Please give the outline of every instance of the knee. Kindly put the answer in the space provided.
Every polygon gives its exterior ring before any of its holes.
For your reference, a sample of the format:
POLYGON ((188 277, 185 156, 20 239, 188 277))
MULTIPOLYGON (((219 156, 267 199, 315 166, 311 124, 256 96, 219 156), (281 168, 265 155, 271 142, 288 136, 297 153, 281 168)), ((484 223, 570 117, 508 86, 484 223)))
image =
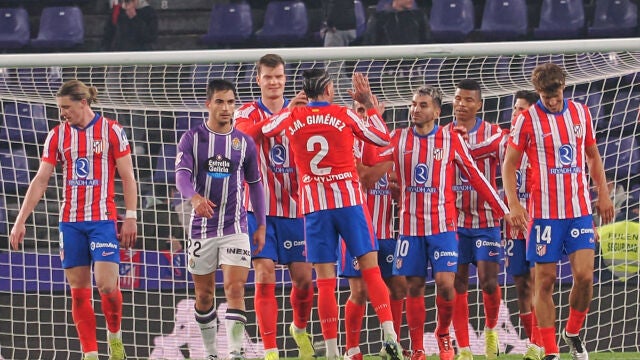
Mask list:
POLYGON ((226 296, 228 300, 233 299, 239 299, 244 298, 244 292, 245 286, 244 282, 240 281, 237 281, 233 282, 225 283, 224 288, 225 292, 225 296, 226 296))
POLYGON ((487 279, 481 282, 481 289, 485 292, 491 294, 492 294, 496 291, 498 286, 497 279, 487 279))
POLYGON ((361 288, 359 289, 354 289, 352 290, 350 295, 350 299, 353 303, 360 304, 365 304, 367 299, 367 292, 365 288, 361 288))
POLYGON ((556 279, 555 276, 538 276, 536 279, 536 292, 540 294, 551 294, 553 291, 556 279))
POLYGON ((584 287, 592 287, 593 283, 593 273, 591 272, 581 272, 573 274, 573 279, 575 286, 584 287))

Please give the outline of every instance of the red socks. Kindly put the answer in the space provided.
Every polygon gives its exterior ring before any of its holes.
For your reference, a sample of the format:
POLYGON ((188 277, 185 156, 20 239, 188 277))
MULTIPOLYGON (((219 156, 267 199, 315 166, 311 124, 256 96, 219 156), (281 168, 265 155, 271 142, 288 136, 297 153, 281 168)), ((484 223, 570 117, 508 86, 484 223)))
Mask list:
POLYGON ((405 301, 405 299, 395 300, 390 298, 390 304, 392 315, 394 327, 394 331, 396 332, 398 342, 400 339, 400 335, 402 320, 403 309, 405 301))
POLYGON ((313 286, 311 286, 307 289, 301 289, 293 286, 290 295, 290 300, 293 310, 293 321, 295 326, 300 329, 306 328, 310 317, 313 304, 314 290, 313 286))
POLYGON ((256 291, 254 301, 255 310, 260 333, 265 349, 270 349, 277 348, 276 337, 278 308, 277 301, 275 297, 275 284, 269 284, 255 283, 256 291))
POLYGON ((96 320, 92 302, 92 288, 71 288, 72 306, 72 315, 77 331, 82 350, 84 353, 98 351, 96 335, 96 320))
POLYGON ((122 305, 123 299, 122 294, 119 288, 114 291, 108 294, 100 293, 101 297, 102 309, 104 315, 107 326, 109 332, 114 333, 118 332, 120 330, 122 315, 122 305))
POLYGON ((582 311, 575 310, 574 308, 570 307, 569 315, 565 329, 566 332, 570 334, 579 334, 585 320, 588 310, 582 311))
POLYGON ((532 306, 532 327, 531 342, 539 346, 540 347, 544 347, 542 340, 542 336, 541 336, 537 321, 536 312, 535 314, 535 310, 532 306))
POLYGON ((449 330, 451 322, 453 315, 453 311, 455 303, 455 298, 452 300, 446 300, 440 296, 436 296, 437 318, 437 322, 436 335, 440 335, 449 334, 449 330))
POLYGON ((482 291, 485 314, 485 327, 493 329, 497 326, 500 304, 501 304, 501 290, 500 286, 497 286, 493 294, 490 294, 484 291, 482 291))
POLYGON ((393 322, 393 317, 391 312, 388 288, 382 279, 379 267, 375 266, 361 271, 362 277, 366 284, 368 296, 381 324, 384 322, 389 321, 393 322))
POLYGON ((353 302, 349 299, 345 306, 345 320, 346 342, 346 349, 348 350, 354 348, 359 347, 360 343, 360 334, 362 326, 362 321, 364 317, 366 308, 366 304, 357 304, 353 302))
POLYGON ((424 338, 424 325, 426 317, 426 311, 424 297, 406 297, 407 313, 411 315, 407 317, 407 324, 409 328, 409 333, 411 341, 411 348, 414 352, 418 350, 424 351, 424 346, 423 342, 424 338))
POLYGON ((539 328, 540 333, 546 354, 559 354, 559 349, 556 340, 556 331, 555 327, 550 327, 548 328, 539 328))
POLYGON ((338 325, 338 312, 337 301, 335 296, 336 278, 329 278, 325 279, 317 279, 316 282, 318 290, 318 312, 324 340, 337 339, 338 325))
POLYGON ((455 303, 453 317, 453 321, 458 347, 469 347, 469 333, 468 331, 469 317, 468 294, 466 292, 462 294, 458 293, 456 294, 455 303))
POLYGON ((521 313, 520 312, 519 317, 525 333, 530 342, 533 343, 533 334, 532 330, 533 318, 533 313, 530 312, 525 314, 521 313))

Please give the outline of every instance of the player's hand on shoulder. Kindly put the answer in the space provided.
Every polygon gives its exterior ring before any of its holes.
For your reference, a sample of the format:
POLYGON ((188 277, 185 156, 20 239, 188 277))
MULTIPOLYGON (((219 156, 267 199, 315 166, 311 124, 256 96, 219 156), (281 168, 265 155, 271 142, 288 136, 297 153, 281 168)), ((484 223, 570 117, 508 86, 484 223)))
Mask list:
POLYGON ((19 250, 20 245, 23 241, 26 233, 26 228, 24 223, 16 223, 11 230, 9 238, 10 238, 10 243, 13 250, 19 250))
POLYGON ((266 232, 266 226, 264 225, 260 225, 256 230, 253 235, 253 239, 254 248, 253 255, 256 255, 261 252, 265 244, 266 232))
POLYGON ((455 133, 460 134, 462 138, 466 141, 468 141, 468 131, 466 127, 461 125, 457 125, 453 127, 454 134, 455 133))
POLYGON ((290 102, 287 107, 289 109, 293 109, 294 107, 305 106, 308 104, 308 99, 305 92, 300 90, 290 102))
POLYGON ((209 218, 213 217, 213 208, 217 206, 210 200, 204 197, 199 194, 195 194, 191 199, 191 203, 193 208, 196 215, 202 217, 209 218))

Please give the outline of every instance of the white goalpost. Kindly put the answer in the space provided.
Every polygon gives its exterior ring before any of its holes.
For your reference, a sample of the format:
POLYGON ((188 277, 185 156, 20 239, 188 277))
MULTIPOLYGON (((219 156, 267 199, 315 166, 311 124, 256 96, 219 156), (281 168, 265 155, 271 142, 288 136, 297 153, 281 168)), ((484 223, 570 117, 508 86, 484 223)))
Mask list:
MULTIPOLYGON (((617 223, 601 229, 601 243, 597 248, 594 299, 583 332, 589 352, 640 352, 640 292, 638 284, 640 265, 638 212, 640 206, 640 38, 538 42, 449 44, 410 46, 272 49, 124 53, 16 54, 0 56, 0 305, 0 359, 79 359, 81 351, 71 316, 71 305, 58 254, 58 216, 62 184, 59 170, 28 223, 24 251, 10 251, 7 238, 28 185, 37 170, 46 133, 60 120, 54 96, 62 82, 76 78, 99 88, 97 110, 124 125, 134 153, 134 168, 140 189, 139 234, 137 249, 122 251, 121 282, 124 297, 123 338, 129 359, 204 359, 199 330, 193 319, 193 292, 180 242, 184 237, 186 204, 173 190, 173 166, 176 144, 182 132, 207 117, 204 105, 206 81, 211 78, 224 78, 235 82, 240 104, 259 97, 254 61, 266 53, 279 53, 286 61, 287 85, 285 96, 291 97, 301 89, 301 71, 315 67, 328 67, 336 83, 337 102, 348 103, 352 71, 366 72, 375 95, 386 104, 385 119, 390 128, 407 126, 411 92, 425 84, 439 87, 446 97, 440 124, 451 122, 451 101, 456 83, 465 78, 477 79, 482 85, 484 104, 481 115, 486 120, 508 128, 515 91, 531 88, 530 75, 536 64, 550 61, 563 66, 569 78, 565 95, 590 106, 601 155, 616 194, 617 223)), ((523 353, 526 342, 519 320, 513 280, 502 271, 503 300, 498 328, 503 353, 523 353)), ((292 318, 288 295, 291 286, 286 269, 278 268, 278 342, 281 357, 297 357, 295 345, 286 332, 292 318)), ((483 312, 475 274, 470 281, 470 333, 472 350, 477 354, 484 353, 483 312)), ((263 357, 253 309, 253 282, 247 285, 248 324, 245 345, 248 358, 263 357)), ((571 275, 567 261, 561 262, 555 296, 559 324, 566 322, 571 275)), ((361 337, 363 354, 377 354, 380 349, 380 330, 373 310, 368 308, 361 337)), ((438 352, 435 340, 435 295, 433 279, 428 279, 426 293, 427 315, 425 343, 427 354, 438 352)), ((96 292, 94 296, 101 354, 106 354, 106 329, 96 292)), ((310 328, 315 342, 322 343, 320 327, 315 307, 310 328)), ((339 304, 344 304, 349 294, 346 281, 339 281, 339 304)), ((116 200, 124 214, 121 184, 117 184, 116 200)), ((401 333, 403 346, 408 346, 408 331, 404 324, 401 333)), ((340 324, 340 340, 344 346, 344 325, 340 324)), ((224 336, 219 337, 221 351, 225 349, 224 336)), ((219 312, 227 306, 218 300, 219 312)))

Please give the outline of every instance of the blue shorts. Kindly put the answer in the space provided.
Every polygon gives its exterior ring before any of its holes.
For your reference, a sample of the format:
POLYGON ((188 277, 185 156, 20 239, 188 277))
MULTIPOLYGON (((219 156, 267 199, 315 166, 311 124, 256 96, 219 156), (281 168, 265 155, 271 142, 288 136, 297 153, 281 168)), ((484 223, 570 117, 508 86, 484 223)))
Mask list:
POLYGON ((456 272, 458 261, 458 241, 455 232, 445 232, 439 234, 424 236, 408 236, 400 235, 396 249, 395 258, 395 265, 393 271, 394 275, 412 276, 421 277, 427 277, 427 269, 428 261, 430 262, 434 273, 443 272, 456 272))
POLYGON ((592 215, 587 215, 578 218, 562 219, 534 219, 530 227, 527 251, 527 260, 534 263, 547 263, 556 262, 560 260, 563 254, 569 255, 578 250, 585 249, 595 249, 595 241, 592 215))
POLYGON ((508 274, 512 276, 522 276, 529 273, 530 269, 534 264, 526 260, 526 240, 522 239, 507 239, 504 250, 505 254, 505 267, 508 274))
POLYGON ((97 261, 108 262, 119 264, 120 260, 120 249, 119 242, 117 238, 117 230, 115 221, 109 220, 103 221, 67 222, 59 222, 59 242, 61 262, 64 269, 80 266, 88 266, 97 261))
POLYGON ((466 264, 475 263, 478 261, 486 261, 499 263, 502 257, 502 247, 501 242, 500 227, 482 228, 475 229, 459 227, 457 231, 459 243, 459 264, 466 264))
POLYGON ((342 237, 345 241, 346 247, 354 257, 359 257, 369 252, 377 250, 377 243, 373 234, 373 229, 369 215, 365 211, 362 205, 317 211, 305 215, 305 236, 307 248, 307 261, 313 263, 335 263, 338 258, 338 253, 339 238, 342 237))
MULTIPOLYGON (((304 225, 304 221, 301 217, 296 219, 272 216, 266 216, 266 229, 265 244, 261 252, 253 256, 253 258, 268 258, 279 264, 289 264, 293 262, 306 262, 305 256, 304 225)), ((248 212, 247 214, 249 235, 252 251, 256 248, 253 242, 253 234, 257 228, 257 224, 253 212, 248 212)))
MULTIPOLYGON (((397 243, 396 239, 383 239, 377 241, 379 249, 378 252, 378 264, 380 268, 383 280, 393 276, 392 270, 393 270, 395 248, 397 243)), ((359 266, 355 257, 351 256, 342 239, 341 244, 341 253, 338 262, 338 275, 344 277, 361 277, 359 266)))

